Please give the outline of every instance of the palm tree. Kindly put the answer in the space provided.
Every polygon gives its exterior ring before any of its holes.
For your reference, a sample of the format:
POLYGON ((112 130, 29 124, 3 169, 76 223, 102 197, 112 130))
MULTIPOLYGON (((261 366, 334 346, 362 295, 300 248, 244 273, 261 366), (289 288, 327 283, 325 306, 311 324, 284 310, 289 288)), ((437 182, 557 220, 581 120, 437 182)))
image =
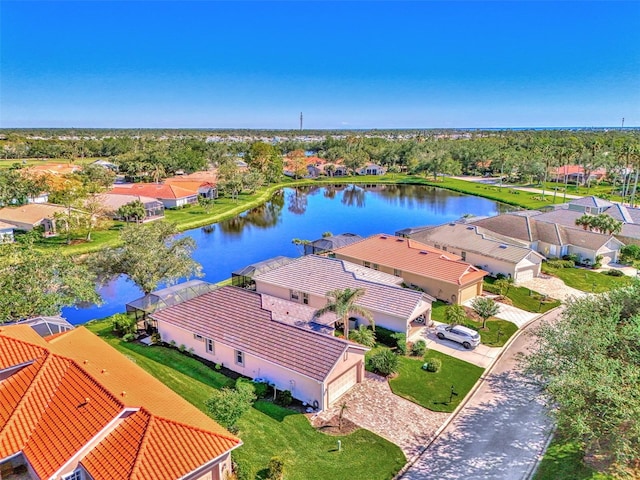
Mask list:
POLYGON ((327 293, 327 297, 329 297, 328 303, 323 307, 317 310, 314 315, 315 319, 330 311, 336 315, 338 323, 343 325, 344 335, 345 339, 349 339, 349 314, 355 314, 365 318, 369 321, 373 329, 375 328, 372 314, 366 309, 355 303, 366 293, 363 288, 346 288, 343 290, 339 289, 333 290, 327 293))

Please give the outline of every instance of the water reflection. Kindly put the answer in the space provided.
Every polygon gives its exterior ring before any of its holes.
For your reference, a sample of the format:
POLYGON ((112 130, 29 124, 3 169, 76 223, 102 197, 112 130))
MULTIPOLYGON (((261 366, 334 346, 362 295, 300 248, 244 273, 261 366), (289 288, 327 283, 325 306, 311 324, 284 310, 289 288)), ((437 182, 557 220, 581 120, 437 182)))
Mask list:
POLYGON ((350 187, 344 190, 341 202, 345 206, 361 208, 365 207, 365 189, 352 184, 350 187))

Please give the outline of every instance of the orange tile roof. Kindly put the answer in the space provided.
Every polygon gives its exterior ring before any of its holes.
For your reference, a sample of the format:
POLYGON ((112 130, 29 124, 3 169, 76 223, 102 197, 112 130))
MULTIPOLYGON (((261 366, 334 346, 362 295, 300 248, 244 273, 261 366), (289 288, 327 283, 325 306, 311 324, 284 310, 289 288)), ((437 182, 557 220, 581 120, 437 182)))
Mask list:
POLYGON ((75 164, 45 164, 43 165, 36 165, 28 167, 24 170, 29 173, 39 174, 42 173, 46 174, 63 175, 71 174, 81 170, 82 166, 75 164))
POLYGON ((175 185, 188 190, 197 191, 201 187, 205 186, 206 187, 211 187, 215 186, 212 182, 196 181, 192 181, 172 179, 167 179, 165 182, 166 184, 175 185))
POLYGON ((0 370, 18 366, 0 385, 0 459, 22 451, 39 477, 48 479, 76 454, 94 479, 128 479, 133 478, 155 480, 181 477, 242 443, 208 417, 90 332, 81 327, 46 342, 27 325, 0 327, 0 370), (88 447, 88 442, 102 432, 104 437, 88 447))
POLYGON ((385 234, 378 234, 333 251, 339 259, 349 257, 384 266, 459 285, 466 285, 480 280, 488 273, 461 260, 459 256, 443 251, 417 241, 385 234))
POLYGON ((197 194, 197 187, 195 190, 171 184, 165 184, 145 183, 143 184, 134 184, 130 186, 120 186, 112 188, 108 193, 145 196, 160 199, 177 199, 192 196, 197 194))

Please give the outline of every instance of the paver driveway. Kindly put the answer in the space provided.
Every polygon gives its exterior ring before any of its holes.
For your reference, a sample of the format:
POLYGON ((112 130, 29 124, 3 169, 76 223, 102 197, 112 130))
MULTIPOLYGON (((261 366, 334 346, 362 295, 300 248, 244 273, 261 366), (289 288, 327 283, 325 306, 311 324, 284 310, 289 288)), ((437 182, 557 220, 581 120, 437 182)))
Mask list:
POLYGON ((321 413, 311 422, 316 426, 322 421, 330 419, 338 414, 341 404, 346 403, 348 409, 343 416, 354 423, 379 435, 399 446, 403 451, 408 459, 418 454, 423 446, 428 443, 438 429, 450 414, 446 413, 433 412, 393 394, 386 379, 366 371, 364 381, 354 387, 337 401, 332 407, 321 413))

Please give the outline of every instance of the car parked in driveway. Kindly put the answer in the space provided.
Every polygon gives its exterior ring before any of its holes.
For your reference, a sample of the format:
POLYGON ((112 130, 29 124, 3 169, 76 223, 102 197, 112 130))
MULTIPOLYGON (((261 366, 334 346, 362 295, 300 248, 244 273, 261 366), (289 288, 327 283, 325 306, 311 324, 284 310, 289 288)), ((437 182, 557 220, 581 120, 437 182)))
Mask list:
POLYGON ((459 325, 453 325, 441 324, 436 327, 436 334, 439 339, 447 339, 462 344, 467 350, 480 344, 480 337, 479 333, 472 329, 459 325))

